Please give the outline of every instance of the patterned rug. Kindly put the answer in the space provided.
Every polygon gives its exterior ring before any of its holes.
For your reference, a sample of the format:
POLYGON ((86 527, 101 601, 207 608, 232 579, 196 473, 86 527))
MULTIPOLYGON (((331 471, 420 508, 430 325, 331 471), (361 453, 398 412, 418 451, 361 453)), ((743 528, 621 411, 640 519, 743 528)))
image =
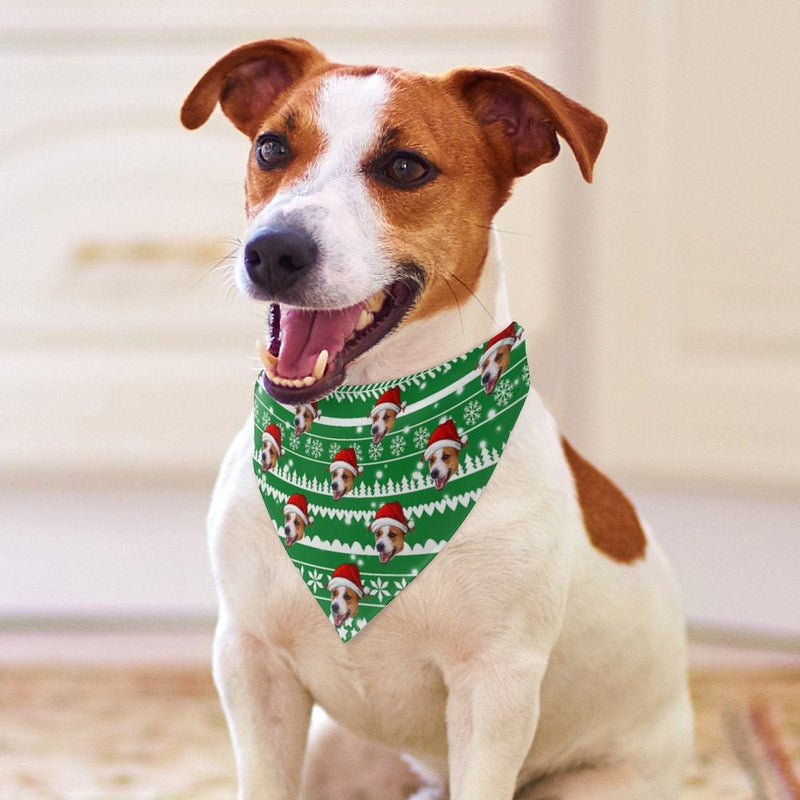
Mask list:
MULTIPOLYGON (((223 716, 210 678, 205 669, 140 667, 131 669, 0 667, 0 800, 234 800, 234 767, 223 716)), ((790 669, 740 670, 694 669, 692 680, 697 729, 697 756, 687 780, 682 800, 800 800, 800 671, 790 669)))

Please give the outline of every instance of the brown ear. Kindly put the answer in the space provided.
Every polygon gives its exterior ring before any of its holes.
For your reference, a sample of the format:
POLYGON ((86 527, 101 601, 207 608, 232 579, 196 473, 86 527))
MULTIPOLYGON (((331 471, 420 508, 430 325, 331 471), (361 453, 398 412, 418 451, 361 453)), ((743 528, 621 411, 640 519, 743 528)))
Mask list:
POLYGON ((560 150, 557 134, 564 138, 570 146, 586 181, 591 183, 593 166, 604 141, 607 126, 604 120, 519 67, 506 67, 495 70, 475 69, 454 70, 444 78, 464 100, 505 162, 511 177, 518 177, 555 158, 560 150))
POLYGON ((279 96, 295 82, 327 63, 325 56, 304 40, 288 38, 254 42, 235 49, 216 62, 201 78, 185 100, 181 110, 181 121, 188 129, 196 129, 206 122, 218 101, 224 113, 238 129, 252 138, 256 133, 259 125, 279 96))

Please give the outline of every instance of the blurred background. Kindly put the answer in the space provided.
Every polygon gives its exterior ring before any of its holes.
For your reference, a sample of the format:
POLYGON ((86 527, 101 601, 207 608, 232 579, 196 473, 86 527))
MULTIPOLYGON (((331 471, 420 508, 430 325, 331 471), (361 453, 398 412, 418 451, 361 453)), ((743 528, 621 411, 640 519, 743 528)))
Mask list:
POLYGON ((800 156, 797 42, 800 8, 796 0, 710 2, 551 0, 446 3, 314 0, 157 2, 6 0, 0 10, 0 630, 12 638, 34 631, 69 638, 84 631, 167 632, 166 642, 192 631, 205 643, 216 610, 204 539, 204 516, 214 476, 227 444, 248 413, 262 310, 235 296, 222 269, 244 224, 242 182, 248 144, 218 112, 202 130, 187 133, 177 121, 181 102, 198 77, 224 52, 245 41, 287 35, 306 37, 335 60, 439 71, 463 64, 519 64, 607 118, 610 132, 591 186, 584 184, 569 151, 521 182, 497 222, 510 275, 513 310, 529 332, 535 383, 575 445, 630 492, 676 565, 694 639, 800 651, 800 156))

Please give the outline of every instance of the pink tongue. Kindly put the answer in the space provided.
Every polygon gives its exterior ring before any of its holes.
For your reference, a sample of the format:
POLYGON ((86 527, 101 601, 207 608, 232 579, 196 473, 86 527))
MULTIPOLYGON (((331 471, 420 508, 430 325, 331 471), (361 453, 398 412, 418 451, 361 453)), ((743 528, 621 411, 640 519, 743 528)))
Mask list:
POLYGON ((281 342, 277 365, 277 375, 286 378, 302 378, 311 375, 320 352, 324 349, 329 352, 328 363, 332 363, 343 348, 346 339, 354 330, 363 306, 358 304, 348 308, 332 311, 304 310, 291 307, 282 307, 280 320, 281 342))

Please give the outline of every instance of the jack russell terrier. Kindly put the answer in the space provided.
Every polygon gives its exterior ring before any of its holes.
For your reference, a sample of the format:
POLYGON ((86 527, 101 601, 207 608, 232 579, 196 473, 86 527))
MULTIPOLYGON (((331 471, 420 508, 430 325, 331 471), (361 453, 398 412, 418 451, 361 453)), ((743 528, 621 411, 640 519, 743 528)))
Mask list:
MULTIPOLYGON (((267 436, 271 454, 254 470, 253 419, 235 440, 222 465, 209 514, 210 545, 220 607, 213 654, 214 672, 234 744, 241 800, 295 800, 299 797, 311 710, 315 702, 347 730, 409 755, 429 783, 417 796, 472 800, 676 800, 692 743, 692 719, 687 687, 684 624, 675 580, 659 548, 622 492, 565 441, 532 388, 489 482, 459 530, 417 581, 404 590, 352 641, 342 642, 311 595, 265 512, 258 484, 286 468, 278 431, 267 436)), ((251 142, 245 187, 247 228, 234 270, 240 291, 266 304, 268 346, 262 351, 264 388, 290 410, 321 399, 338 388, 385 383, 458 357, 511 322, 504 278, 490 226, 516 178, 557 157, 560 137, 569 145, 587 182, 607 131, 602 119, 520 68, 460 68, 435 77, 392 68, 333 64, 304 40, 286 39, 251 43, 226 54, 204 74, 182 105, 182 122, 192 130, 204 124, 216 105, 251 142)), ((354 563, 342 563, 327 583, 340 622, 370 600, 354 563)), ((333 752, 329 769, 341 777, 343 796, 355 796, 354 765, 342 764, 333 752)), ((500 356, 478 392, 493 392, 507 353, 500 356)), ((370 797, 391 797, 393 787, 373 785, 370 797)), ((359 469, 341 454, 350 484, 359 469)), ((469 478, 458 472, 445 491, 469 478)), ((388 570, 407 556, 398 552, 388 570)))

